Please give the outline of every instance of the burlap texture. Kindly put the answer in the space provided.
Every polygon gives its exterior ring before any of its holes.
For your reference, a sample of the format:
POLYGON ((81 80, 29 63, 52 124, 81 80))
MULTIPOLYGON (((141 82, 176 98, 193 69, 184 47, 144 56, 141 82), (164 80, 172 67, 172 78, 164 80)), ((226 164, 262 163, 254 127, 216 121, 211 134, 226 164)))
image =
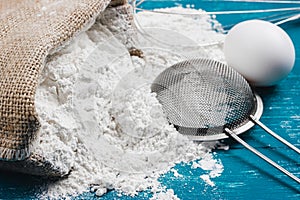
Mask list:
POLYGON ((27 159, 20 161, 9 162, 5 161, 0 161, 0 166, 1 170, 4 170, 16 172, 33 175, 38 176, 40 176, 47 179, 53 179, 53 180, 62 178, 67 176, 71 173, 72 169, 63 169, 53 163, 42 156, 34 153, 32 153, 27 159))
POLYGON ((111 0, 39 0, 0 0, 0 160, 12 161, 23 160, 30 156, 32 146, 38 132, 40 125, 35 108, 35 93, 39 77, 48 54, 56 50, 67 42, 79 32, 86 28, 107 6, 111 0))

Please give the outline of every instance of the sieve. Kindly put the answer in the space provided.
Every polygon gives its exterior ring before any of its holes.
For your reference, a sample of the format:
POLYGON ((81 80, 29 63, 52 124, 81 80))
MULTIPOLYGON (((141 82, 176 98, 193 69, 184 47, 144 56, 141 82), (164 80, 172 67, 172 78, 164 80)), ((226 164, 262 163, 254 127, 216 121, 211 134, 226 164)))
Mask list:
POLYGON ((255 94, 246 80, 237 72, 225 64, 215 60, 204 58, 199 59, 193 59, 180 62, 166 69, 157 76, 151 86, 152 92, 156 93, 158 99, 169 122, 175 126, 180 133, 189 136, 192 140, 201 141, 205 141, 218 140, 230 137, 234 139, 255 154, 300 184, 300 179, 264 155, 241 139, 238 135, 248 130, 256 124, 277 139, 298 153, 300 153, 299 149, 269 129, 259 121, 263 111, 263 104, 259 95, 255 94))

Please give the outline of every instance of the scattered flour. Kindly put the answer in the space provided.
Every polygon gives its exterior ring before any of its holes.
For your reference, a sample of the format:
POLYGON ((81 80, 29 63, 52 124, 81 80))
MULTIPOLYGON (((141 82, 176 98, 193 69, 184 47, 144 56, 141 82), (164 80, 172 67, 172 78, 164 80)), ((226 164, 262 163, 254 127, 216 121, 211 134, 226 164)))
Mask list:
POLYGON ((193 169, 200 168, 206 171, 208 171, 208 174, 204 174, 200 176, 207 184, 211 186, 215 186, 215 183, 210 179, 217 177, 221 175, 224 169, 223 168, 222 162, 219 160, 213 159, 213 157, 212 153, 209 153, 205 155, 198 161, 193 161, 192 167, 191 168, 193 169))
POLYGON ((177 170, 173 168, 169 171, 173 172, 175 178, 176 176, 178 178, 179 177, 183 177, 183 175, 179 174, 177 170))
MULTIPOLYGON (((144 52, 145 58, 130 57, 126 49, 111 33, 108 29, 97 22, 87 31, 82 33, 69 45, 49 57, 45 66, 36 95, 36 106, 42 125, 40 133, 40 144, 36 147, 36 151, 50 160, 62 169, 71 171, 69 177, 49 185, 48 189, 40 198, 58 198, 74 196, 87 191, 95 192, 96 196, 101 196, 113 189, 127 195, 135 195, 140 191, 150 189, 154 194, 152 199, 178 199, 173 190, 162 187, 158 180, 161 174, 171 170, 176 163, 194 161, 193 167, 199 167, 209 172, 201 178, 208 184, 213 186, 212 178, 219 176, 222 172, 223 167, 220 161, 216 161, 210 152, 214 145, 208 146, 190 141, 184 136, 178 133, 173 126, 168 123, 163 114, 161 106, 150 89, 150 84, 159 72, 173 64, 189 56, 204 55, 220 60, 224 59, 220 46, 215 45, 190 51, 184 49, 176 52, 172 51, 172 47, 160 46, 159 41, 156 47, 145 44, 153 39, 143 41, 143 37, 140 38, 140 47, 144 52), (179 52, 185 55, 180 57, 179 52)), ((142 28, 150 27, 156 33, 160 33, 160 29, 168 30, 184 42, 188 38, 196 44, 201 44, 223 40, 224 36, 211 29, 210 17, 206 15, 189 17, 139 12, 136 17, 142 28)), ((185 8, 169 8, 164 11, 186 12, 185 8)), ((190 8, 188 12, 200 12, 190 8)), ((174 170, 174 176, 182 176, 174 170)))
POLYGON ((179 200, 179 198, 175 195, 173 190, 169 189, 164 192, 156 193, 153 196, 150 200, 167 200, 165 199, 172 200, 179 200))

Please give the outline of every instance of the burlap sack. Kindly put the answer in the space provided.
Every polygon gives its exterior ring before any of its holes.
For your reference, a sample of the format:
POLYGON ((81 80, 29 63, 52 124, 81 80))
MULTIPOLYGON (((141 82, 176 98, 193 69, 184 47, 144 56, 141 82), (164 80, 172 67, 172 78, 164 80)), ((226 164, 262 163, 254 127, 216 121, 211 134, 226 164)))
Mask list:
MULTIPOLYGON (((57 50, 64 45, 79 33, 89 27, 100 13, 103 12, 110 2, 110 0, 20 0, 0 0, 0 161, 0 168, 12 168, 22 172, 30 173, 37 175, 60 176, 65 172, 60 172, 43 158, 31 152, 35 140, 40 126, 37 114, 35 108, 35 92, 37 87, 39 76, 41 72, 47 56, 57 50), (33 170, 33 172, 28 172, 28 169, 36 167, 38 165, 45 165, 41 169, 33 170), (53 171, 49 170, 51 167, 53 171)), ((125 3, 124 0, 114 0, 110 4, 114 6, 125 3)))

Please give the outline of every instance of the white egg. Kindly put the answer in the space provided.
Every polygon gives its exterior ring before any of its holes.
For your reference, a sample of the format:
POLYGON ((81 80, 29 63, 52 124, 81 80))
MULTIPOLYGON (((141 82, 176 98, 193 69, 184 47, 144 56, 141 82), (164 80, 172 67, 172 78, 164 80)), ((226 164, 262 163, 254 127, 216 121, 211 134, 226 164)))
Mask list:
POLYGON ((288 75, 294 66, 295 58, 295 49, 292 41, 286 32, 279 27, 269 22, 261 20, 248 20, 235 25, 228 33, 225 39, 224 50, 225 57, 227 64, 244 76, 252 85, 259 86, 269 86, 274 85, 288 75))

